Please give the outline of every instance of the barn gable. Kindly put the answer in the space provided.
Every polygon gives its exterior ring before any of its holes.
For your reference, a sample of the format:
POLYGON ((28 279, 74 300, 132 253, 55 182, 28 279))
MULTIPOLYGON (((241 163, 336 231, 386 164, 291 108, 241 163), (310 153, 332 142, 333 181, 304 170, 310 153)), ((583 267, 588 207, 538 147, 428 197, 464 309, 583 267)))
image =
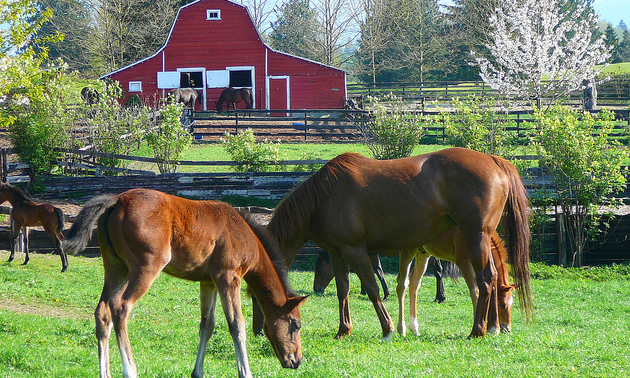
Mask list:
POLYGON ((135 94, 151 103, 165 97, 170 89, 189 87, 195 88, 203 94, 203 104, 199 110, 211 110, 221 91, 227 86, 252 88, 254 109, 326 109, 343 108, 346 95, 345 71, 339 69, 273 50, 263 42, 251 19, 246 7, 227 0, 199 0, 180 8, 164 46, 151 56, 103 76, 120 82, 127 98, 135 94))

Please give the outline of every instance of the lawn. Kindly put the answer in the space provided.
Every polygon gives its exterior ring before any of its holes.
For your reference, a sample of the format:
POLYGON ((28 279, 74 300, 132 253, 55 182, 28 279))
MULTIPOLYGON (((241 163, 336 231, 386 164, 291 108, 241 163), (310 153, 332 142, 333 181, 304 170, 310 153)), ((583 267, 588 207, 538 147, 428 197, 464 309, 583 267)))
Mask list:
MULTIPOLYGON (((244 312, 247 320, 250 363, 254 376, 285 377, 364 377, 471 376, 618 377, 630 374, 630 320, 630 269, 628 265, 582 270, 533 265, 533 289, 537 324, 526 326, 515 305, 512 333, 467 341, 472 321, 471 307, 464 282, 446 281, 447 302, 434 304, 435 280, 428 276, 420 293, 421 336, 394 336, 390 342, 380 341, 380 329, 371 303, 360 294, 357 276, 351 275, 350 301, 354 330, 350 336, 342 340, 333 340, 338 325, 337 300, 332 284, 323 295, 311 295, 302 309, 303 365, 296 371, 282 369, 266 339, 250 336, 251 305, 244 299, 244 312)), ((16 262, 6 263, 8 252, 0 252, 0 377, 93 377, 98 371, 93 312, 102 286, 102 266, 99 258, 70 257, 69 271, 60 275, 57 255, 34 255, 27 266, 20 265, 23 255, 18 256, 16 262)), ((140 376, 183 377, 190 375, 195 359, 199 316, 197 284, 162 275, 134 308, 129 322, 131 342, 140 376)), ((216 333, 209 343, 205 368, 207 376, 236 376, 233 347, 222 312, 219 307, 216 333)), ((302 294, 311 294, 313 273, 292 271, 289 276, 295 289, 302 294)), ((111 340, 112 376, 121 376, 121 365, 116 343, 111 340)), ((393 318, 397 318, 396 302, 393 296, 385 305, 393 318)), ((390 288, 395 288, 395 276, 386 275, 390 288)))

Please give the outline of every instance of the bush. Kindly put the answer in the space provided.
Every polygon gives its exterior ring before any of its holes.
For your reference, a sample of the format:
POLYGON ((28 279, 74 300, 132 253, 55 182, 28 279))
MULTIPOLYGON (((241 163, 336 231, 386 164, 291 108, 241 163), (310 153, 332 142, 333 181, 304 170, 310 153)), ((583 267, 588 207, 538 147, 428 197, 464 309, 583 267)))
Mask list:
POLYGON ((411 155, 414 149, 419 143, 425 132, 424 128, 425 122, 421 116, 414 112, 405 111, 402 99, 393 95, 388 95, 383 100, 387 102, 387 106, 379 98, 370 98, 374 108, 371 120, 362 131, 364 142, 370 151, 373 158, 383 160, 407 157, 411 155))
POLYGON ((507 129, 509 119, 507 113, 501 111, 502 107, 495 100, 483 101, 473 96, 464 101, 457 99, 452 103, 456 110, 454 113, 444 113, 445 122, 444 127, 449 143, 454 146, 467 148, 481 152, 509 158, 513 153, 517 140, 507 129))
POLYGON ((586 242, 602 229, 598 227, 603 207, 613 208, 620 203, 611 196, 624 189, 626 180, 621 170, 621 163, 628 154, 619 148, 619 143, 607 137, 613 130, 613 114, 605 110, 600 113, 597 119, 593 118, 589 112, 579 112, 566 107, 555 106, 546 111, 537 110, 535 116, 539 124, 537 129, 532 134, 532 140, 539 156, 539 163, 542 168, 547 169, 553 180, 553 187, 545 189, 565 216, 568 243, 572 257, 572 265, 581 265, 586 242))
POLYGON ((225 134, 225 139, 222 139, 226 151, 230 156, 233 161, 237 163, 235 170, 239 172, 265 172, 271 170, 270 162, 279 162, 279 149, 277 145, 266 139, 261 142, 257 142, 251 128, 244 131, 240 131, 235 135, 225 134))
POLYGON ((174 173, 177 167, 177 163, 184 149, 188 147, 192 142, 192 135, 182 127, 180 120, 183 107, 183 104, 165 104, 160 109, 161 122, 154 126, 152 124, 146 132, 145 139, 154 152, 154 156, 158 163, 158 168, 161 173, 174 173))

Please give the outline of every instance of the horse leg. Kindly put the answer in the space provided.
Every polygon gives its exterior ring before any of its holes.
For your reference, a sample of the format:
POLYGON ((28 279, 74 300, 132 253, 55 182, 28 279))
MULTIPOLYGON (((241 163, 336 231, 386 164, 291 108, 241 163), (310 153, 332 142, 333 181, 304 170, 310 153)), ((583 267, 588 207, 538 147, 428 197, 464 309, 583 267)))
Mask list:
POLYGON ((241 308, 240 289, 240 279, 234 272, 224 271, 217 277, 213 277, 217 287, 228 325, 229 331, 232 337, 235 349, 236 358, 239 377, 252 377, 249 365, 246 347, 246 336, 245 323, 241 308))
POLYGON ((253 295, 251 296, 252 302, 252 329, 255 336, 263 336, 264 314, 256 297, 253 295))
POLYGON ((8 262, 10 262, 14 260, 15 255, 16 245, 19 241, 20 232, 21 226, 16 225, 16 224, 13 218, 11 218, 11 241, 12 239, 11 253, 9 257, 8 262))
POLYGON ((384 276, 384 272, 378 255, 375 255, 373 261, 373 269, 376 276, 379 280, 383 289, 383 301, 385 301, 389 296, 389 290, 384 276))
POLYGON ((340 255, 337 251, 329 252, 335 275, 335 281, 339 306, 339 329, 334 339, 340 339, 348 335, 352 332, 352 327, 348 301, 349 295, 349 267, 347 263, 340 255))
POLYGON ((200 284, 200 296, 201 318, 199 330, 199 340, 200 338, 194 370, 191 375, 194 378, 202 378, 204 375, 204 360, 208 342, 211 337, 212 337, 215 325, 215 314, 217 295, 217 290, 212 282, 202 281, 200 284))
POLYGON ((62 244, 63 236, 59 230, 56 227, 52 228, 48 226, 45 226, 44 229, 49 236, 53 242, 60 255, 61 260, 62 264, 62 273, 66 271, 68 266, 68 261, 66 253, 63 250, 62 244))
MULTIPOLYGON (((492 260, 490 244, 490 237, 485 231, 468 238, 468 242, 461 245, 469 245, 469 250, 471 263, 475 272, 475 279, 478 290, 478 296, 475 310, 473 327, 469 338, 474 337, 481 337, 485 335, 487 330, 487 318, 494 289, 496 287, 497 273, 492 260)), ((494 303, 496 306, 496 299, 494 303)))
POLYGON ((399 270, 397 278, 397 285, 396 289, 398 298, 398 319, 397 330, 400 335, 405 336, 406 334, 406 328, 404 310, 404 305, 407 289, 409 285, 409 272, 415 253, 401 251, 399 254, 399 270))
POLYGON ((145 263, 134 267, 130 270, 126 287, 122 295, 112 298, 109 302, 114 328, 121 357, 123 376, 133 378, 137 377, 137 371, 136 366, 133 360, 127 325, 129 315, 134 305, 148 290, 152 283, 157 278, 163 267, 162 263, 154 267, 149 263, 145 263))
POLYGON ((29 261, 30 260, 29 251, 29 239, 28 232, 29 230, 27 226, 22 226, 24 241, 24 242, 25 262, 21 265, 26 265, 29 261))
POLYGON ((99 376, 102 378, 111 376, 110 368, 109 349, 109 340, 113 324, 110 302, 113 297, 120 297, 125 287, 128 273, 127 267, 120 260, 111 261, 106 252, 103 256, 103 261, 105 273, 103 289, 100 299, 94 313, 96 329, 96 335, 98 346, 99 370, 99 376))
POLYGON ((418 291, 421 285, 423 277, 427 268, 430 255, 421 249, 416 252, 416 262, 411 274, 409 290, 410 294, 410 306, 409 329, 414 335, 419 336, 419 325, 417 311, 417 303, 418 291))
POLYGON ((443 280, 443 268, 440 259, 434 257, 434 261, 433 272, 436 279, 436 296, 434 301, 440 303, 444 302, 446 298, 445 297, 445 292, 443 280))
POLYGON ((358 276, 365 287, 366 292, 372 303, 379 319, 382 328, 383 340, 388 341, 394 328, 392 320, 383 304, 379 294, 379 288, 375 278, 370 259, 368 254, 364 247, 358 248, 347 248, 343 251, 346 261, 352 261, 351 265, 353 269, 358 276))

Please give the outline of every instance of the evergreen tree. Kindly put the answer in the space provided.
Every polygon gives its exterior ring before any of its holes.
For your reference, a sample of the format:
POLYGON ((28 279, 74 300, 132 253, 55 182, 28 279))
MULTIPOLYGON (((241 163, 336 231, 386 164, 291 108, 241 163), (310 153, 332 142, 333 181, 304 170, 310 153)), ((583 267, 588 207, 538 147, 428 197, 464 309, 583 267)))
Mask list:
POLYGON ((318 54, 313 48, 315 43, 316 31, 316 15, 314 10, 310 6, 309 0, 288 0, 275 9, 277 17, 276 21, 271 23, 271 31, 269 37, 270 44, 274 49, 305 58, 314 60, 318 60, 318 54))
POLYGON ((608 24, 604 32, 605 40, 605 44, 611 51, 611 56, 608 63, 618 63, 621 61, 619 57, 619 41, 616 33, 613 26, 610 24, 608 24))

